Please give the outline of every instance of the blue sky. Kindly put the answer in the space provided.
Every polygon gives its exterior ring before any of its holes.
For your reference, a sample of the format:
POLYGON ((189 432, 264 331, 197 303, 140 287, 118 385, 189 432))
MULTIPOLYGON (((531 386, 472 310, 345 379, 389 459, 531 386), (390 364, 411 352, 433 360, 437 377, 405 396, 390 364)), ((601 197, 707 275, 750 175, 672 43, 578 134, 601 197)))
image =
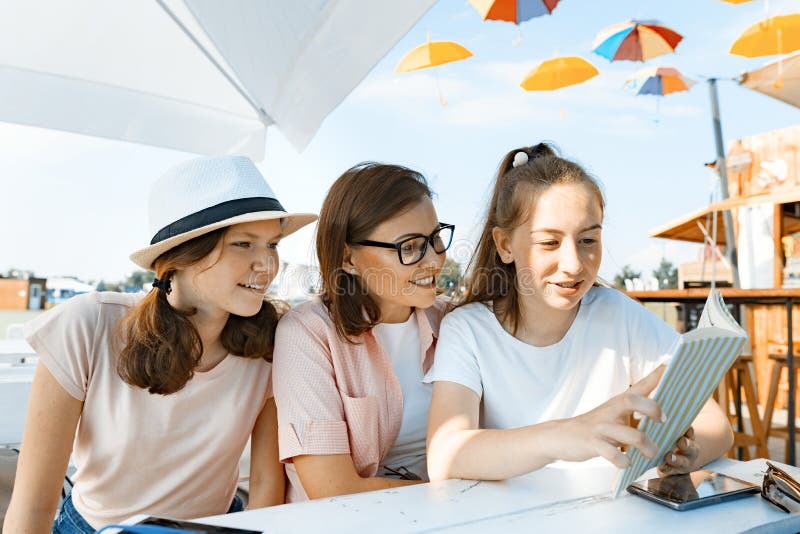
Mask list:
MULTIPOLYGON (((736 6, 717 0, 615 0, 563 0, 552 16, 533 19, 518 27, 503 22, 483 22, 466 0, 440 0, 328 118, 306 151, 298 154, 275 128, 268 131, 266 158, 259 165, 283 204, 293 211, 318 211, 328 186, 344 170, 363 159, 399 163, 420 170, 430 179, 440 220, 456 224, 459 243, 452 252, 456 260, 466 262, 486 204, 496 166, 507 150, 545 140, 553 141, 565 155, 582 163, 603 185, 607 200, 602 275, 610 278, 627 263, 648 273, 663 255, 675 263, 694 259, 697 246, 647 238, 648 230, 708 203, 711 176, 702 164, 715 158, 706 76, 731 78, 772 58, 746 59, 726 53, 738 34, 764 16, 765 2, 758 0, 736 6), (593 37, 603 27, 630 18, 657 19, 685 36, 675 53, 651 60, 646 65, 674 66, 699 83, 689 92, 663 97, 657 114, 655 97, 635 97, 621 89, 627 77, 645 65, 629 62, 610 62, 590 52, 593 37), (555 55, 582 55, 600 70, 599 76, 583 84, 548 93, 525 93, 517 84, 539 62, 555 55), (424 42, 429 31, 434 40, 457 40, 475 54, 468 60, 414 73, 396 74, 394 68, 404 53, 424 42), (449 105, 442 107, 437 98, 437 78, 449 105)), ((3 186, 0 203, 0 272, 12 266, 45 275, 75 275, 90 279, 120 279, 135 268, 126 256, 147 242, 146 201, 149 185, 171 165, 192 156, 187 153, 0 123, 0 174, 3 186)), ((800 123, 800 110, 726 81, 719 82, 724 141, 800 123)), ((295 263, 312 263, 313 228, 290 236, 281 246, 282 258, 295 263)), ((770 1, 770 14, 800 12, 798 0, 770 1)))

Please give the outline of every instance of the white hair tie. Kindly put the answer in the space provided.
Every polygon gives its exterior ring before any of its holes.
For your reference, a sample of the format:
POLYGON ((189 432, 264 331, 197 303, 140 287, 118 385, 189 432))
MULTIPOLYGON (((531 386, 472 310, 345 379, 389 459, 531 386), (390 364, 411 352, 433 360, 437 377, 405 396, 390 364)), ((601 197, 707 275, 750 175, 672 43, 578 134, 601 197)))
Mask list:
POLYGON ((520 151, 515 154, 513 161, 512 166, 515 168, 519 166, 526 164, 529 160, 528 154, 524 151, 520 151))

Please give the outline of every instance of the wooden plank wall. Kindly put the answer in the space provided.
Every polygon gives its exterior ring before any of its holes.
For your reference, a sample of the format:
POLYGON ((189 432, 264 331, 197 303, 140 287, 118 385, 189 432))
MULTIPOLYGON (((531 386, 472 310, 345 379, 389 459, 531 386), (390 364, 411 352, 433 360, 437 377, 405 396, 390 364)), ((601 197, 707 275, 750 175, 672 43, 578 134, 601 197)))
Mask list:
MULTIPOLYGON (((800 125, 750 136, 729 143, 727 163, 730 197, 749 196, 785 191, 800 188, 800 125), (786 178, 781 182, 768 172, 769 163, 779 160, 785 161, 787 172, 786 178)), ((767 398, 771 369, 771 362, 768 357, 768 345, 770 341, 785 341, 786 323, 785 309, 782 305, 758 306, 750 305, 747 311, 748 328, 751 336, 751 346, 756 369, 758 394, 760 402, 764 407, 767 398)), ((774 287, 782 287, 783 254, 780 237, 784 232, 780 206, 776 206, 773 222, 776 232, 775 238, 774 287)), ((793 337, 800 343, 800 308, 793 311, 793 337)), ((778 407, 786 407, 785 388, 778 396, 778 407)))
POLYGON ((731 142, 728 147, 727 168, 730 198, 778 192, 800 187, 800 125, 794 126, 755 135, 731 142), (786 163, 788 174, 784 181, 771 180, 763 164, 780 160, 786 163))

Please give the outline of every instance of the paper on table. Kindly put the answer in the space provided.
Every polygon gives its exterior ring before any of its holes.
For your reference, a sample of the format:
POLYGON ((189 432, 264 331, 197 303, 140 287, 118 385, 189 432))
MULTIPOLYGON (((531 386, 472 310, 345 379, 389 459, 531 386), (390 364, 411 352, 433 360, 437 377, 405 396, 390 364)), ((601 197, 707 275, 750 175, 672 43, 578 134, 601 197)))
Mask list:
POLYGON ((629 451, 630 465, 619 473, 612 492, 615 498, 648 470, 661 464, 665 454, 673 448, 677 440, 687 430, 725 374, 739 355, 747 339, 747 334, 728 312, 719 291, 711 291, 696 329, 682 335, 654 397, 668 420, 663 424, 644 417, 638 428, 646 433, 659 449, 657 454, 651 459, 645 458, 637 448, 629 451))

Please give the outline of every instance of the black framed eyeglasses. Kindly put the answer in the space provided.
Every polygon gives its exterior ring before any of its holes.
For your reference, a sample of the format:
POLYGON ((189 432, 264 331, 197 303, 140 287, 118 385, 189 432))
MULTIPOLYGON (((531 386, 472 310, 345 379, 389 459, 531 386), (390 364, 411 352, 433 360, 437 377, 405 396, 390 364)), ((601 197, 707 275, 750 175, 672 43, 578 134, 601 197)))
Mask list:
POLYGON ((426 253, 429 243, 437 254, 442 254, 451 246, 455 225, 443 223, 439 222, 439 227, 429 235, 418 234, 407 237, 400 241, 395 243, 366 240, 355 242, 350 244, 357 245, 379 247, 396 249, 400 263, 404 265, 411 265, 417 263, 422 260, 426 253))
POLYGON ((788 513, 800 511, 800 483, 793 477, 785 471, 767 461, 767 470, 762 481, 761 496, 769 502, 788 513))

